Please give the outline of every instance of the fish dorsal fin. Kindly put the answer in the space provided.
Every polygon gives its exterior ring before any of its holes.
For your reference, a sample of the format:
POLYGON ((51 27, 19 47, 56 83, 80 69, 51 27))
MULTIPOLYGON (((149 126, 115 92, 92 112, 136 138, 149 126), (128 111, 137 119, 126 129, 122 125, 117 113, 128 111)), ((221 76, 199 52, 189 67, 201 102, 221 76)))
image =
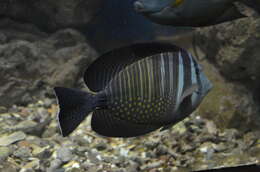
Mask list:
POLYGON ((127 66, 137 61, 155 54, 158 54, 164 52, 175 52, 180 50, 180 48, 168 43, 156 43, 150 42, 152 43, 139 43, 124 47, 119 48, 108 52, 102 55, 89 66, 85 72, 84 76, 84 80, 89 89, 93 91, 97 92, 104 89, 111 79, 118 73, 127 66))
POLYGON ((183 100, 194 92, 198 90, 199 88, 198 84, 193 84, 185 90, 184 91, 180 99, 180 103, 182 103, 183 100))

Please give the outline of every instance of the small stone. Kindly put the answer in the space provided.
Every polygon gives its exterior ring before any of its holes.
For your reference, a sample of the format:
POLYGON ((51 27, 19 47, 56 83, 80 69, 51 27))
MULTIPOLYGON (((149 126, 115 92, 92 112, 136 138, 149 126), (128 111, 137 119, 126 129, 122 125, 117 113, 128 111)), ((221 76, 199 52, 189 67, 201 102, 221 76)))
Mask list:
POLYGON ((38 159, 34 159, 34 160, 26 164, 25 164, 23 168, 28 169, 39 169, 40 164, 40 160, 38 159))
POLYGON ((57 158, 61 160, 62 162, 66 162, 70 161, 73 157, 72 153, 69 148, 63 147, 57 150, 57 158))
POLYGON ((7 147, 0 147, 0 162, 6 161, 4 160, 9 156, 11 152, 9 148, 7 147))
POLYGON ((228 149, 226 145, 222 142, 219 144, 214 146, 215 151, 218 152, 222 152, 227 150, 228 149))
POLYGON ((43 132, 42 137, 45 138, 46 138, 54 136, 58 131, 57 127, 49 127, 43 132))
POLYGON ((51 161, 50 166, 51 167, 47 168, 47 172, 56 172, 56 169, 57 171, 60 166, 61 166, 62 162, 60 159, 55 159, 51 161))
POLYGON ((99 142, 96 146, 95 144, 95 148, 100 151, 105 150, 107 148, 107 144, 104 142, 99 142))
POLYGON ((19 123, 15 126, 9 129, 17 131, 22 131, 26 133, 29 133, 33 131, 31 130, 35 130, 34 129, 38 124, 36 122, 29 120, 25 120, 27 121, 23 121, 19 123))
POLYGON ((40 159, 45 159, 50 157, 51 155, 51 151, 49 149, 50 146, 42 147, 44 148, 34 145, 32 147, 33 149, 32 154, 40 159))
POLYGON ((88 158, 90 161, 91 162, 95 164, 96 164, 100 163, 101 157, 98 152, 94 149, 95 150, 92 150, 88 152, 85 153, 85 154, 88 158))
POLYGON ((148 141, 143 144, 148 148, 146 149, 152 149, 156 148, 159 144, 158 142, 147 140, 148 141))
POLYGON ((206 127, 209 133, 212 134, 217 134, 217 128, 214 122, 212 121, 206 121, 206 127))
POLYGON ((17 146, 18 145, 20 147, 30 147, 31 145, 32 144, 25 140, 22 141, 18 142, 17 146))
POLYGON ((149 170, 154 168, 158 168, 158 167, 162 166, 163 162, 164 161, 158 161, 156 162, 155 162, 143 165, 142 167, 141 165, 141 170, 149 170))
POLYGON ((138 172, 138 166, 139 166, 136 162, 132 161, 130 161, 130 163, 128 167, 126 169, 127 172, 138 172))
POLYGON ((164 145, 159 145, 156 150, 156 154, 159 155, 164 155, 168 153, 168 151, 167 147, 163 146, 164 145))
POLYGON ((21 147, 19 148, 15 151, 14 151, 13 155, 18 158, 23 159, 27 159, 32 156, 31 153, 31 152, 30 148, 26 147, 21 147))
POLYGON ((119 150, 121 156, 127 157, 128 155, 129 150, 122 148, 120 148, 120 152, 119 150))
POLYGON ((239 132, 235 129, 226 129, 224 133, 222 134, 228 141, 232 141, 238 139, 240 136, 239 132))
POLYGON ((53 99, 45 98, 43 103, 44 103, 45 108, 46 107, 50 107, 53 103, 53 99))
POLYGON ((5 136, 0 138, 0 146, 7 146, 18 141, 25 139, 26 135, 25 136, 24 132, 19 131, 17 132, 10 134, 12 135, 5 136))
POLYGON ((78 162, 74 161, 70 161, 70 162, 66 164, 62 167, 66 168, 64 169, 69 168, 80 168, 80 166, 78 162))

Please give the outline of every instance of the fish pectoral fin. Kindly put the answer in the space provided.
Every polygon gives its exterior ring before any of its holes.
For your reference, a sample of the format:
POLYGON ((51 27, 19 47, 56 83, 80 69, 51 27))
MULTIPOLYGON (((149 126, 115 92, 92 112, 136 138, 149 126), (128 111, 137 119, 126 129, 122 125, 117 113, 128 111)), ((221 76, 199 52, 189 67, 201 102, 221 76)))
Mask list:
POLYGON ((194 92, 198 90, 199 88, 198 84, 193 84, 185 90, 184 91, 181 97, 180 102, 182 102, 186 97, 190 95, 194 92))

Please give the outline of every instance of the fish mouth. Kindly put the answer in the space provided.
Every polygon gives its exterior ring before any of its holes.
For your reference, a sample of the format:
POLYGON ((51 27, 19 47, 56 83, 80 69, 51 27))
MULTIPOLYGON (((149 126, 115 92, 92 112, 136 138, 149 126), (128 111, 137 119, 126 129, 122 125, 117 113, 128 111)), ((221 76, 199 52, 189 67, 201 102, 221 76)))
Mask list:
POLYGON ((137 1, 133 3, 134 7, 134 10, 139 13, 146 14, 152 14, 160 12, 162 9, 151 9, 153 10, 146 8, 144 4, 138 1, 137 1))

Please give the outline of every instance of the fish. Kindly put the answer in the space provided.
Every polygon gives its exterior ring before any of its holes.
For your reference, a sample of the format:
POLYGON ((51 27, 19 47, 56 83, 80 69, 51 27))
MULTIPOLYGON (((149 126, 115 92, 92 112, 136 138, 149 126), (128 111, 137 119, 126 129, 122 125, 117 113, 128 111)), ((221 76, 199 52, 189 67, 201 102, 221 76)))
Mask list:
POLYGON ((241 13, 234 3, 238 1, 255 9, 257 8, 253 7, 254 2, 247 2, 251 0, 244 0, 246 1, 240 0, 138 0, 134 2, 134 8, 137 13, 141 14, 145 17, 154 22, 158 24, 165 25, 177 26, 188 27, 201 27, 214 25, 234 20, 243 18, 248 16, 241 13))
POLYGON ((187 117, 196 109, 213 86, 204 73, 201 67, 190 53, 183 49, 169 43, 153 42, 147 43, 137 43, 112 50, 102 55, 87 68, 84 74, 84 81, 89 90, 88 92, 72 88, 57 87, 53 88, 59 105, 58 122, 61 133, 64 137, 72 133, 85 118, 92 112, 91 121, 91 128, 99 135, 109 137, 135 137, 147 134, 158 129, 166 129, 187 117))

